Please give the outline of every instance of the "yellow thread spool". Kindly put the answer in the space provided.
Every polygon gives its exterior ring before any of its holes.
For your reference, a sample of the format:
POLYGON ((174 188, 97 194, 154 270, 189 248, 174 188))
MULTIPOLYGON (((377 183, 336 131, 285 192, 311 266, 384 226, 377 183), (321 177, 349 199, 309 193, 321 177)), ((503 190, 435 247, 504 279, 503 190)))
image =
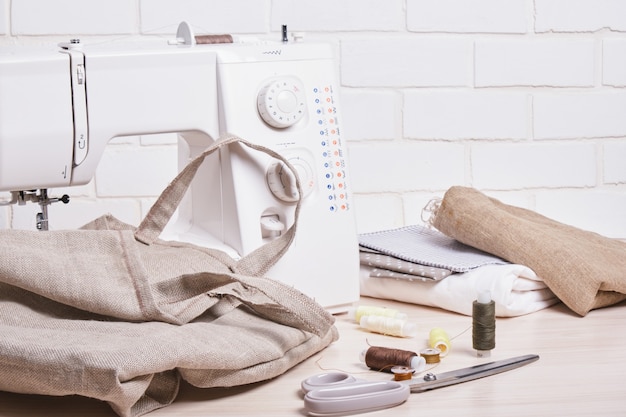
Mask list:
POLYGON ((443 359, 449 352, 450 346, 451 346, 450 339, 447 333, 441 328, 432 328, 429 334, 429 347, 441 350, 440 351, 440 355, 443 359))
POLYGON ((401 312, 395 309, 387 308, 383 307, 369 306, 365 305, 363 306, 359 306, 355 308, 350 309, 348 314, 353 318, 356 323, 360 323, 362 316, 374 316, 387 317, 394 318, 402 320, 406 320, 408 318, 407 314, 401 312))

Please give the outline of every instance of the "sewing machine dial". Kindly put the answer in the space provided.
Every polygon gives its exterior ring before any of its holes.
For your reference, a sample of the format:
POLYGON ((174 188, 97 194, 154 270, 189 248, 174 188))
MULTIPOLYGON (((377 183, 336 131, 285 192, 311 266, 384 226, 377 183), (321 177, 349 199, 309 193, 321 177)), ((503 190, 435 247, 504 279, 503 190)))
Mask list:
MULTIPOLYGON (((269 187, 274 196, 280 200, 285 202, 292 203, 298 201, 298 193, 295 175, 284 163, 279 161, 271 164, 268 168, 266 174, 266 179, 269 187)), ((287 159, 297 172, 303 193, 303 198, 307 197, 313 190, 315 185, 313 170, 309 162, 301 157, 292 157, 287 159)))
POLYGON ((304 115, 306 111, 306 104, 304 91, 304 87, 299 79, 292 77, 282 77, 273 79, 264 85, 259 92, 257 98, 257 105, 258 111, 263 120, 272 127, 281 128, 285 128, 293 125, 299 121, 304 115))

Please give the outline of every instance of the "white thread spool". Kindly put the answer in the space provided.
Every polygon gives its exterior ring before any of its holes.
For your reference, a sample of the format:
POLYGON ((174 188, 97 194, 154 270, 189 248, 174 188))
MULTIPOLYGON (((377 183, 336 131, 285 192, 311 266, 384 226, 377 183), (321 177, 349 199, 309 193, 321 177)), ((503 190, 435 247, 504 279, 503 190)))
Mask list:
POLYGON ((376 316, 362 316, 360 320, 360 326, 365 329, 372 332, 400 337, 414 337, 417 333, 417 326, 413 323, 409 322, 406 320, 390 317, 376 316))
POLYGON ((389 317, 404 320, 408 319, 408 315, 399 311, 395 309, 387 308, 384 307, 370 306, 365 305, 352 308, 348 310, 348 315, 353 318, 356 323, 360 323, 361 317, 366 316, 376 316, 389 317))

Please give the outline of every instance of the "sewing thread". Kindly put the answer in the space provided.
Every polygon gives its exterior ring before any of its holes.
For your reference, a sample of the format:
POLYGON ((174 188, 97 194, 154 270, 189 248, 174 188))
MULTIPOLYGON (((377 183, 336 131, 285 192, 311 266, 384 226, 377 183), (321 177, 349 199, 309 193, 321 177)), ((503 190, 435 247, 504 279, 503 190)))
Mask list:
POLYGON ((420 356, 424 358, 426 364, 430 364, 439 363, 441 359, 441 352, 439 349, 433 348, 429 348, 421 351, 420 352, 420 356))
POLYGON ((360 326, 369 331, 386 335, 401 337, 414 337, 417 332, 417 326, 413 323, 404 320, 391 317, 373 316, 362 316, 360 320, 360 326))
POLYGON ((213 35, 199 35, 195 36, 196 44, 216 44, 229 43, 233 43, 233 39, 232 35, 228 34, 217 34, 213 35))
POLYGON ((441 328, 432 328, 429 334, 429 347, 440 350, 440 355, 443 359, 449 352, 451 344, 450 339, 446 331, 441 328))
POLYGON ((495 330, 496 326, 495 319, 495 303, 491 298, 490 292, 486 291, 480 293, 477 299, 473 302, 472 311, 472 331, 473 347, 476 351, 478 357, 489 357, 491 350, 495 348, 495 330))
POLYGON ((411 369, 414 372, 421 372, 425 367, 426 361, 416 353, 411 351, 383 347, 373 346, 362 352, 360 358, 370 369, 378 371, 391 372, 394 367, 403 367, 411 369))
POLYGON ((408 319, 408 315, 399 311, 395 309, 375 306, 362 305, 351 309, 347 313, 353 318, 356 323, 360 323, 362 316, 376 316, 389 317, 404 320, 408 319))
POLYGON ((404 366, 395 366, 391 368, 391 372, 394 376, 394 380, 397 381, 403 381, 412 379, 413 375, 415 371, 414 369, 404 366))

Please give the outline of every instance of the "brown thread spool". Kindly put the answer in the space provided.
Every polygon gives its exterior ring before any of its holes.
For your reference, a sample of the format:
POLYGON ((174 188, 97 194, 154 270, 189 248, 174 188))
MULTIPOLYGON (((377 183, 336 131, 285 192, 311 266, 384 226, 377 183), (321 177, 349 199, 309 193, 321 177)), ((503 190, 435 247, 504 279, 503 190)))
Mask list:
POLYGON ((199 35, 195 36, 195 40, 196 44, 216 44, 233 43, 233 39, 232 35, 228 34, 218 34, 214 35, 199 35))
POLYGON ((420 359, 417 353, 403 350, 372 346, 363 355, 365 364, 372 370, 390 372, 392 368, 397 366, 415 369, 420 368, 420 359))
POLYGON ((440 361, 440 356, 441 352, 439 349, 433 348, 428 348, 430 349, 425 349, 421 351, 420 352, 420 356, 421 356, 425 359, 426 363, 426 364, 430 364, 439 363, 440 361))

